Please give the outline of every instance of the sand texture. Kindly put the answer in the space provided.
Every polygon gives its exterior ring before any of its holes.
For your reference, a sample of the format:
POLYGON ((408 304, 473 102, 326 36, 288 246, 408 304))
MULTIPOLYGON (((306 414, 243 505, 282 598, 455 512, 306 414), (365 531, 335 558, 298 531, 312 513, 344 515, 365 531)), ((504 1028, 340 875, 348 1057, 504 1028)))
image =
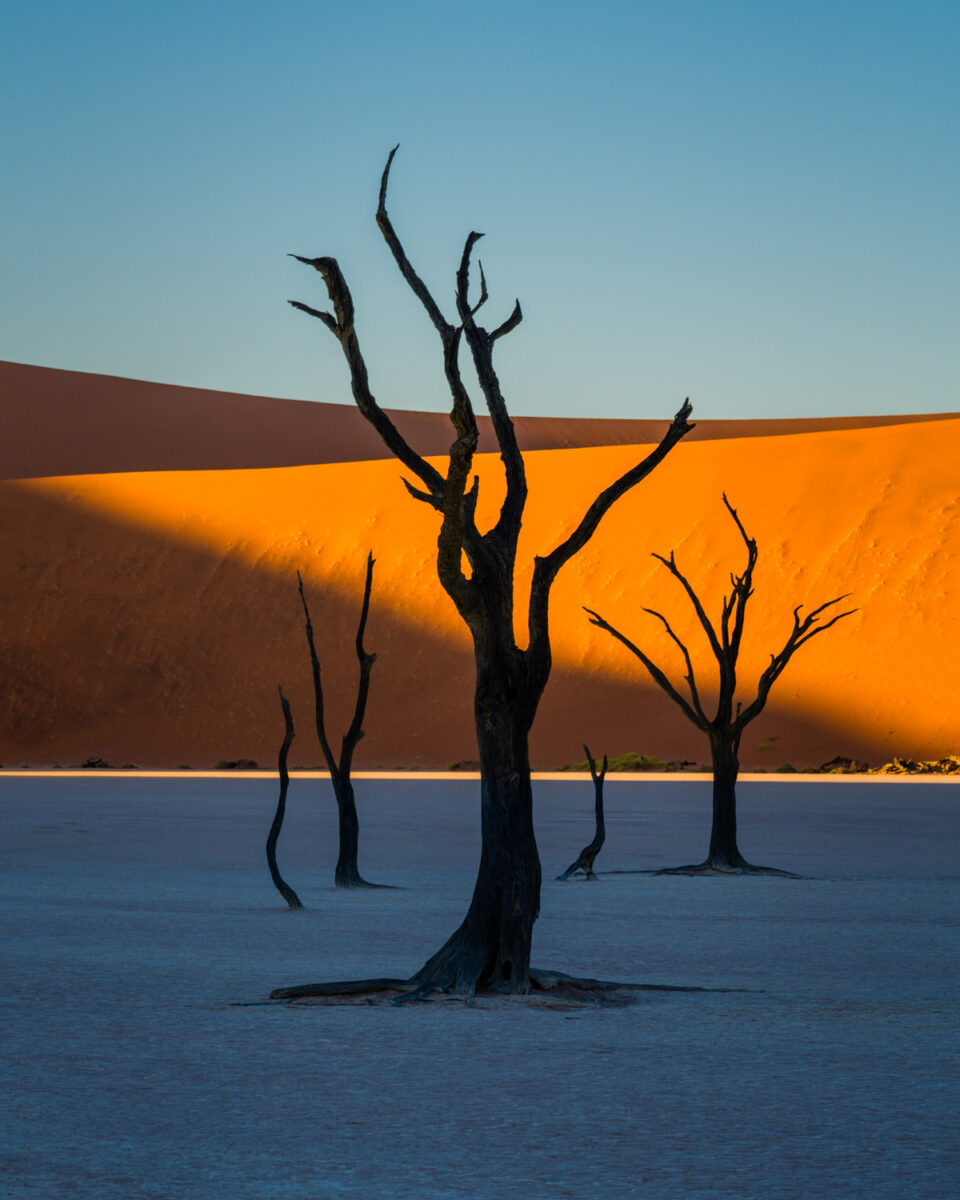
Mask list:
MULTIPOLYGON (((0 483, 0 654, 3 696, 0 763, 72 763, 97 755, 117 764, 210 766, 222 758, 274 763, 282 729, 276 686, 283 683, 300 731, 291 753, 292 765, 315 766, 322 758, 310 730, 312 699, 294 572, 304 574, 325 670, 332 733, 350 718, 356 672, 352 644, 368 548, 378 559, 366 645, 378 654, 358 767, 427 767, 477 759, 472 714, 472 654, 466 633, 435 577, 436 514, 407 498, 394 460, 355 461, 338 439, 356 415, 348 408, 234 397, 46 371, 104 389, 104 412, 117 413, 118 397, 175 396, 180 446, 164 432, 153 441, 117 419, 114 466, 109 467, 110 425, 98 427, 96 453, 85 450, 70 423, 50 425, 32 448, 85 464, 83 474, 64 475, 50 458, 45 475, 0 483), (301 415, 283 428, 288 450, 323 457, 303 443, 309 422, 328 428, 342 462, 264 467, 242 460, 266 426, 248 425, 242 402, 301 415), (182 414, 192 405, 204 469, 127 470, 132 452, 158 447, 155 468, 192 449, 182 414), (212 429, 224 455, 216 464, 205 460, 212 429)), ((743 695, 789 631, 792 608, 849 592, 859 612, 799 652, 776 687, 766 713, 747 731, 741 756, 746 767, 818 764, 842 753, 878 764, 898 755, 929 759, 956 752, 960 741, 955 679, 960 653, 960 419, 934 419, 777 434, 768 425, 679 445, 660 469, 613 508, 589 546, 558 578, 551 612, 555 667, 532 735, 533 764, 548 769, 582 758, 581 742, 613 755, 629 750, 701 763, 708 757, 704 739, 652 685, 625 650, 587 622, 582 605, 596 609, 680 677, 681 657, 644 607, 668 614, 711 691, 710 656, 681 590, 650 554, 671 551, 716 615, 730 570, 740 568, 744 550, 720 501, 725 490, 761 549, 742 660, 743 695)), ((521 542, 517 602, 519 634, 533 555, 547 552, 566 536, 598 492, 646 452, 642 447, 614 444, 528 451, 530 498, 521 542)), ((479 456, 481 520, 491 520, 502 489, 499 458, 479 456)), ((164 405, 138 409, 138 421, 161 421, 164 405)), ((262 434, 267 459, 281 451, 262 434)))

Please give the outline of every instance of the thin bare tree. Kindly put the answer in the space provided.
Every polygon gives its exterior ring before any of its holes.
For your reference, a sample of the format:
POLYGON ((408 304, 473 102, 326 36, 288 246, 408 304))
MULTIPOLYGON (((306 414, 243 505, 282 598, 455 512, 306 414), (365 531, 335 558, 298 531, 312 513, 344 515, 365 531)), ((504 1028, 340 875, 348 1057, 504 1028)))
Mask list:
MULTIPOLYGON (((566 539, 535 562, 527 616, 527 646, 518 646, 514 631, 514 582, 517 547, 527 495, 524 463, 493 362, 495 344, 521 324, 519 301, 504 321, 488 331, 475 318, 488 297, 485 275, 479 266, 480 292, 475 302, 469 296, 471 256, 481 233, 467 235, 456 277, 456 321, 448 321, 409 259, 387 213, 386 196, 394 148, 382 173, 376 221, 402 275, 439 335, 445 377, 452 399, 451 420, 455 436, 444 473, 412 449, 374 397, 357 335, 353 298, 335 258, 292 256, 321 273, 333 312, 292 301, 295 308, 320 320, 339 342, 348 366, 353 396, 358 408, 417 483, 403 480, 411 496, 440 514, 437 560, 438 578, 473 637, 476 669, 474 707, 481 773, 482 852, 473 896, 462 924, 402 987, 419 996, 437 990, 471 994, 480 987, 523 994, 533 986, 554 986, 560 977, 530 969, 532 930, 540 909, 541 867, 533 827, 528 737, 551 667, 548 615, 550 592, 559 570, 587 543, 614 502, 647 476, 691 428, 689 401, 684 402, 658 447, 600 493, 566 539), (506 478, 506 494, 494 525, 482 532, 476 521, 479 478, 470 476, 479 436, 474 408, 461 372, 459 353, 465 339, 500 450, 506 478)), ((277 997, 324 993, 332 985, 306 985, 307 989, 279 989, 277 997)))
POLYGON ((595 834, 593 840, 583 848, 575 861, 560 875, 555 877, 562 882, 579 872, 583 872, 586 879, 592 881, 598 879, 593 869, 594 862, 605 840, 605 826, 603 800, 603 785, 608 766, 608 757, 604 755, 601 768, 597 771, 597 762, 593 757, 588 747, 584 743, 583 748, 585 752, 595 790, 595 834))
POLYGON ((320 663, 316 648, 313 627, 301 576, 297 573, 299 593, 305 617, 306 633, 311 662, 314 689, 316 731, 329 771, 338 809, 339 829, 339 850, 335 873, 335 887, 348 889, 383 887, 364 880, 359 873, 358 860, 359 823, 351 774, 353 756, 357 745, 364 735, 362 726, 368 697, 371 671, 377 655, 365 652, 363 638, 368 617, 374 564, 373 554, 368 554, 363 598, 355 645, 360 671, 354 716, 342 740, 340 756, 336 758, 325 729, 324 700, 320 663))
POLYGON ((278 688, 285 727, 284 737, 278 756, 278 769, 280 785, 280 792, 276 811, 266 843, 266 854, 272 881, 291 910, 303 909, 303 905, 294 889, 283 878, 278 867, 276 853, 277 842, 283 825, 289 782, 287 763, 289 749, 295 733, 290 705, 279 686, 278 688))
POLYGON ((770 868, 752 866, 743 858, 737 844, 736 786, 739 770, 739 747, 744 728, 762 712, 772 687, 796 651, 812 639, 857 610, 841 612, 824 621, 821 615, 850 595, 837 596, 801 617, 802 604, 793 609, 793 626, 780 652, 770 655, 770 663, 761 674, 755 697, 745 705, 736 699, 738 662, 748 602, 753 593, 753 575, 758 556, 757 542, 748 536, 738 515, 724 494, 722 499, 747 549, 747 562, 742 574, 731 574, 732 592, 724 597, 718 630, 711 622, 695 590, 676 564, 674 551, 668 557, 654 555, 681 584, 690 601, 719 668, 718 706, 713 717, 707 715, 695 677, 690 652, 661 613, 648 609, 643 610, 660 621, 684 658, 689 699, 683 695, 647 654, 595 612, 586 608, 592 624, 602 628, 627 647, 642 663, 652 678, 697 727, 708 736, 712 755, 713 781, 712 827, 708 855, 704 863, 668 869, 670 873, 746 873, 789 874, 770 868))

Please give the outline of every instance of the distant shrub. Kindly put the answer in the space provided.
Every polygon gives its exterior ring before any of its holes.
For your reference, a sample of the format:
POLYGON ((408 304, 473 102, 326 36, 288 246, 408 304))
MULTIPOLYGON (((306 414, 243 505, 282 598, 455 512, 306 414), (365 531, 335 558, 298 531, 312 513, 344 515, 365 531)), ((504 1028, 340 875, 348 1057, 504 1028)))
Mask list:
POLYGON ((214 769, 219 770, 230 770, 234 769, 241 770, 247 770, 258 769, 258 764, 255 760, 242 758, 237 760, 220 760, 216 765, 214 769))
MULTIPOLYGON (((650 756, 633 752, 628 752, 608 761, 608 771, 631 772, 670 772, 675 771, 676 767, 655 756, 650 756)), ((585 761, 565 765, 561 770, 568 771, 585 772, 589 770, 589 764, 585 761)))
POLYGON ((775 773, 781 773, 785 774, 798 773, 797 768, 789 763, 784 763, 774 769, 775 773))

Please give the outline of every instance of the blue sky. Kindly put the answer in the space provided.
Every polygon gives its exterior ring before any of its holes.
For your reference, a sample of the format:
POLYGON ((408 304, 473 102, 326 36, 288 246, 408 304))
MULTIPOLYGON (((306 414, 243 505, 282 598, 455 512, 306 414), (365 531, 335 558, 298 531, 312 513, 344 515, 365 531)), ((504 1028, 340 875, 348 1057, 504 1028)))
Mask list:
POLYGON ((491 288, 488 323, 499 322, 519 296, 526 320, 499 348, 498 364, 509 405, 516 414, 670 416, 687 393, 701 417, 958 410, 960 4, 949 2, 707 2, 506 4, 251 2, 33 2, 6 6, 0 61, 4 173, 0 186, 0 358, 243 392, 347 402, 347 380, 337 344, 320 324, 289 309, 286 299, 322 300, 321 279, 284 254, 333 254, 351 282, 375 392, 384 406, 447 408, 434 331, 398 275, 373 221, 379 173, 391 145, 401 143, 391 182, 391 213, 412 258, 449 312, 462 237, 476 227, 491 288))

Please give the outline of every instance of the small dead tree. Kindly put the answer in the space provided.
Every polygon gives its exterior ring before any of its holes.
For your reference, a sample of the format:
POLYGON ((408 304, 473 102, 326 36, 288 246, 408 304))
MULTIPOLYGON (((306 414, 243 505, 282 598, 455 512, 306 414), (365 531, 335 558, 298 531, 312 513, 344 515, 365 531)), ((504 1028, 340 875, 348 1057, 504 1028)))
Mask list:
POLYGON ((714 717, 707 716, 695 678, 690 653, 663 615, 650 609, 642 610, 659 620, 683 656, 686 667, 685 681, 691 694, 689 700, 677 690, 662 670, 637 646, 595 612, 585 608, 593 624, 605 630, 627 647, 643 664, 656 683, 709 738, 712 757, 713 779, 712 829, 707 859, 700 864, 668 869, 673 873, 739 873, 788 874, 774 869, 752 866, 742 856, 737 845, 736 786, 739 769, 739 748, 743 730, 763 710, 772 687, 796 651, 807 642, 857 610, 848 610, 822 622, 822 613, 846 599, 848 594, 828 601, 800 618, 801 604, 793 610, 793 627, 780 652, 770 655, 770 662, 760 677, 755 698, 745 706, 736 700, 738 659, 758 552, 756 541, 748 536, 738 515, 724 494, 723 501, 747 549, 747 565, 741 574, 731 574, 732 591, 723 599, 719 630, 711 623, 696 592, 677 566, 674 551, 668 558, 655 554, 685 590, 719 667, 718 705, 714 717))
POLYGON ((560 875, 555 878, 561 881, 565 881, 578 872, 582 871, 587 880, 596 881, 597 877, 593 870, 593 864, 605 840, 605 828, 603 802, 603 785, 608 766, 608 757, 604 755, 601 770, 597 771, 597 763, 585 743, 582 747, 585 751, 595 791, 595 834, 592 842, 582 849, 577 859, 560 875))
POLYGON ((274 884, 290 908, 294 910, 302 909, 303 905, 294 889, 288 885, 282 877, 277 864, 276 851, 277 842, 283 825, 289 781, 287 763, 289 748, 295 734, 290 705, 279 686, 280 701, 285 723, 285 732, 278 759, 278 769, 280 784, 280 792, 275 816, 266 843, 266 854, 269 870, 274 884))
POLYGON ((359 874, 358 863, 359 823, 351 774, 354 751, 364 734, 362 726, 368 696, 371 671, 377 655, 365 652, 363 640, 369 609, 374 563, 373 554, 368 554, 363 598, 355 645, 360 671, 354 716, 342 740, 339 760, 334 754, 326 733, 321 668, 315 644, 313 627, 300 573, 297 573, 299 593, 304 613, 314 686, 316 731, 329 770, 337 804, 339 823, 339 850, 335 873, 335 887, 344 889, 382 887, 364 880, 359 874))
MULTIPOLYGON (((490 331, 477 323, 476 314, 489 298, 481 266, 479 296, 474 303, 468 298, 471 256, 481 234, 472 232, 467 236, 456 276, 456 322, 449 322, 409 260, 386 210, 386 194, 395 147, 382 173, 376 221, 399 269, 439 335, 445 377, 452 397, 451 420, 455 435, 444 474, 411 447, 373 396, 356 332, 354 302, 336 259, 293 256, 322 275, 333 311, 323 311, 293 300, 295 308, 321 321, 338 341, 345 357, 357 407, 420 486, 404 481, 411 496, 440 514, 437 560, 438 578, 473 637, 476 671, 474 707, 481 772, 481 858, 473 896, 464 920, 447 941, 403 986, 411 995, 443 990, 473 994, 479 987, 524 994, 533 986, 556 986, 560 976, 530 970, 532 927, 539 913, 541 866, 534 834, 528 738, 551 667, 548 612, 551 589, 560 569, 587 544, 612 504, 647 476, 690 429, 691 404, 685 401, 658 447, 601 492, 564 542, 535 561, 529 601, 527 646, 517 646, 514 629, 514 582, 517 547, 527 495, 524 462, 493 363, 494 345, 522 322, 519 301, 505 320, 490 331), (474 408, 460 370, 459 351, 466 340, 498 443, 506 477, 506 493, 494 526, 482 532, 476 523, 479 477, 470 478, 479 435, 474 408)), ((275 991, 276 998, 330 994, 330 984, 275 991)))

